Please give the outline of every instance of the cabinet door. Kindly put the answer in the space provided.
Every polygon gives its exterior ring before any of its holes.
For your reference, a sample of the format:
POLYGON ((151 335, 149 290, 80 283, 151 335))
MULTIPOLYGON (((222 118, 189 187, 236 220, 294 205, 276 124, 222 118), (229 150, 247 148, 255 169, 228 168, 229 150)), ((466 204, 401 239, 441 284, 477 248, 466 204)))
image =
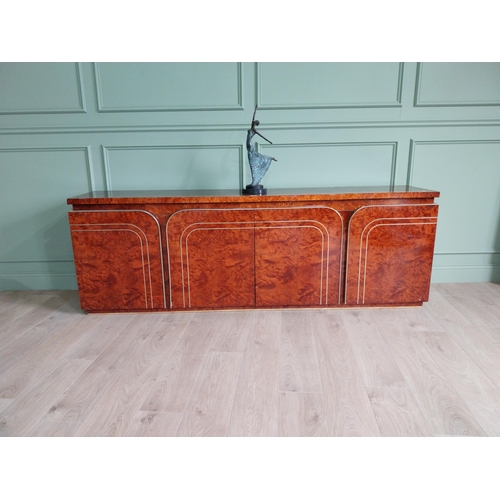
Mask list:
POLYGON ((167 236, 171 305, 174 309, 185 308, 228 308, 251 307, 255 306, 254 273, 254 231, 253 210, 223 209, 189 209, 174 213, 167 222, 167 236))
POLYGON ((80 299, 82 309, 89 311, 127 311, 161 309, 166 308, 166 300, 161 245, 160 227, 156 218, 150 213, 143 211, 78 211, 69 213, 69 218, 80 299))
POLYGON ((345 300, 346 304, 372 305, 395 304, 420 304, 428 299, 438 212, 438 205, 387 205, 385 206, 369 206, 358 209, 352 216, 349 223, 347 257, 347 273, 345 300))
POLYGON ((339 304, 343 237, 343 219, 337 211, 327 207, 298 207, 278 209, 257 209, 255 213, 255 241, 256 305, 261 307, 278 306, 322 306, 339 304))

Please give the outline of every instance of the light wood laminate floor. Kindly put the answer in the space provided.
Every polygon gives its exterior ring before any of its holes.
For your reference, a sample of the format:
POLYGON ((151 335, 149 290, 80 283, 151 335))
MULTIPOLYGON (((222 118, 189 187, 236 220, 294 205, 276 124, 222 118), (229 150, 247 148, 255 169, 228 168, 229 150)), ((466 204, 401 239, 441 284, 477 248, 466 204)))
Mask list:
POLYGON ((76 291, 0 291, 0 436, 500 436, 500 285, 491 283, 433 284, 429 301, 422 308, 318 310, 271 310, 220 312, 85 315, 80 309, 76 291))

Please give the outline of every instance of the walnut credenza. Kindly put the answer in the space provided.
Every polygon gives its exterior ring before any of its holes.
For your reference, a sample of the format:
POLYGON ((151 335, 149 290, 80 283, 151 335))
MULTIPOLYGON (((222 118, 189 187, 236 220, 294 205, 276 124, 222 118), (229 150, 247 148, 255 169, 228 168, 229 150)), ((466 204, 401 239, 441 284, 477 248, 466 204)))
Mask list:
POLYGON ((154 311, 252 308, 387 306, 419 305, 428 300, 438 209, 434 201, 440 192, 412 187, 398 186, 391 188, 366 187, 270 190, 267 196, 244 196, 238 191, 129 191, 93 192, 67 199, 73 207, 69 218, 81 307, 88 312, 154 311))

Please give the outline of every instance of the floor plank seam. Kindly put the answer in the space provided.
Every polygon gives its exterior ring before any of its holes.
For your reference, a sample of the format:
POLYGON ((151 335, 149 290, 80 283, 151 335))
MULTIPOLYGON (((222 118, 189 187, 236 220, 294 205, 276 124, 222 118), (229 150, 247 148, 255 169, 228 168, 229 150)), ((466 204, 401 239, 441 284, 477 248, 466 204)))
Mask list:
POLYGON ((245 346, 242 357, 242 361, 240 365, 240 368, 238 372, 238 379, 236 383, 236 389, 234 394, 230 412, 228 420, 228 424, 226 429, 225 436, 227 437, 230 429, 236 402, 238 394, 238 389, 240 384, 242 369, 243 371, 243 362, 246 352, 246 347, 247 349, 249 335, 247 333, 246 343, 245 341, 245 346))
POLYGON ((361 379, 364 393, 369 404, 371 415, 377 426, 380 437, 383 431, 381 428, 369 396, 368 389, 362 375, 361 369, 360 369, 358 356, 356 354, 356 350, 354 344, 353 346, 352 334, 349 334, 349 328, 342 322, 347 335, 347 339, 349 344, 349 347, 353 355, 357 370, 361 379))
POLYGON ((131 320, 121 329, 120 315, 103 315, 98 323, 84 321, 76 308, 77 292, 51 292, 44 296, 0 291, 0 311, 9 311, 4 302, 15 298, 16 310, 6 321, 5 339, 15 338, 0 349, 0 357, 9 363, 2 377, 6 397, 0 399, 0 434, 11 436, 98 436, 102 435, 243 436, 261 435, 286 436, 352 435, 462 437, 500 435, 500 335, 500 284, 477 283, 432 285, 430 301, 421 308, 389 309, 269 311, 222 317, 212 310, 171 322, 166 312, 159 322, 150 321, 151 315, 131 314, 131 320), (175 335, 168 341, 163 335, 175 335), (169 354, 160 354, 165 346, 169 354))
MULTIPOLYGON (((318 345, 317 336, 313 324, 311 324, 312 339, 314 343, 314 350, 316 362, 318 377, 321 390, 319 394, 321 397, 323 402, 324 416, 326 428, 330 435, 330 421, 327 410, 326 406, 326 402, 324 384, 321 374, 320 362, 320 358, 318 352, 318 345)), ((310 319, 309 312, 307 318, 310 319)))
MULTIPOLYGON (((207 362, 208 355, 217 335, 211 332, 212 338, 208 344, 206 351, 203 358, 201 365, 198 370, 198 373, 192 383, 191 389, 182 413, 183 415, 179 422, 175 435, 179 437, 189 437, 187 436, 178 436, 178 430, 180 427, 186 416, 186 412, 189 407, 191 400, 193 397, 194 391, 203 372, 204 367, 207 362)), ((181 341, 187 333, 187 328, 185 332, 179 341, 176 345, 177 348, 181 341)))
POLYGON ((473 411, 471 411, 470 404, 467 404, 467 401, 463 397, 455 388, 452 380, 446 375, 446 371, 443 370, 435 360, 426 344, 417 335, 413 334, 413 336, 417 343, 426 351, 429 356, 435 370, 437 370, 441 377, 448 383, 450 387, 453 392, 454 397, 458 398, 458 399, 468 411, 474 420, 474 424, 478 426, 483 432, 485 436, 488 434, 480 423, 475 416, 473 411))

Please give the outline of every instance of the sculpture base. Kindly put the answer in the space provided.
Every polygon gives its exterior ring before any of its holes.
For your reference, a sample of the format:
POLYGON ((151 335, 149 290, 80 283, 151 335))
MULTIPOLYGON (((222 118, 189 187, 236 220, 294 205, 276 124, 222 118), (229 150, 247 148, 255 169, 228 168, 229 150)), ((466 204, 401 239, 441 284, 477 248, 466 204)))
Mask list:
POLYGON ((263 195, 267 194, 267 190, 263 185, 259 184, 255 186, 249 185, 247 185, 242 191, 243 194, 248 195, 263 195))

